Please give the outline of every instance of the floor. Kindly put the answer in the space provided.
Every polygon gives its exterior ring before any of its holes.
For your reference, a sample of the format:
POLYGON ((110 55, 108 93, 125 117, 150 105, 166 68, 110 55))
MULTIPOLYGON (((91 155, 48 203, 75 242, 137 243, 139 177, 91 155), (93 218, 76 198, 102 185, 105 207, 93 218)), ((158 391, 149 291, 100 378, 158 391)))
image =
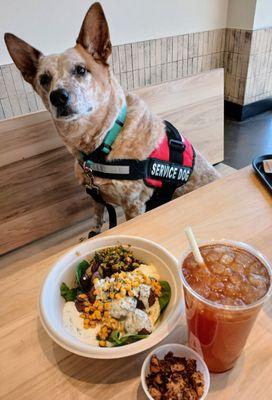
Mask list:
POLYGON ((225 121, 225 156, 224 163, 236 169, 242 168, 250 164, 255 157, 266 154, 272 154, 272 110, 248 119, 242 122, 240 122, 227 118, 225 121))

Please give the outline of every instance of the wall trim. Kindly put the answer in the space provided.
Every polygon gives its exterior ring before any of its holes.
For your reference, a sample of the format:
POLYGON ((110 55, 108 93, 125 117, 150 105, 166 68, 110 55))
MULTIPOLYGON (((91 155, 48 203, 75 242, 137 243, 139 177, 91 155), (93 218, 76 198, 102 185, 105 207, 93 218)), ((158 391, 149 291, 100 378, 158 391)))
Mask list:
POLYGON ((231 102, 225 100, 224 105, 224 109, 225 115, 234 118, 239 121, 243 121, 247 119, 256 115, 272 109, 272 97, 270 97, 270 98, 262 100, 242 106, 242 105, 231 102))

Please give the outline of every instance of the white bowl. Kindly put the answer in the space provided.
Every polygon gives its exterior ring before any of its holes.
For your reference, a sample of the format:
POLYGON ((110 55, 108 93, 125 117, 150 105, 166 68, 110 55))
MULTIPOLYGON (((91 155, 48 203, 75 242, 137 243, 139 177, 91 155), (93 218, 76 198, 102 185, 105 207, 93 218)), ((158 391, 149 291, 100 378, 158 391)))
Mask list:
POLYGON ((102 238, 92 239, 82 243, 75 247, 60 258, 53 266, 46 278, 40 293, 39 306, 39 313, 42 324, 49 335, 54 341, 67 350, 79 355, 92 358, 108 359, 124 357, 139 353, 152 347, 162 340, 173 331, 183 310, 181 274, 177 264, 177 259, 161 246, 149 240, 137 237, 127 236, 107 236, 102 238), (94 254, 94 252, 103 248, 117 245, 118 244, 130 244, 134 254, 145 262, 154 264, 162 280, 167 280, 171 287, 171 298, 167 307, 162 315, 154 332, 147 338, 134 343, 119 347, 103 348, 84 343, 70 333, 64 326, 62 316, 62 312, 64 304, 64 300, 60 295, 60 286, 63 281, 70 286, 74 280, 76 265, 87 256, 94 254))
POLYGON ((174 356, 183 357, 190 359, 195 359, 197 363, 197 370, 203 373, 204 381, 204 392, 199 400, 204 400, 208 393, 210 385, 210 376, 209 371, 206 364, 199 354, 190 348, 186 346, 179 344, 168 344, 161 346, 154 349, 149 354, 144 361, 141 371, 141 381, 143 389, 146 395, 150 400, 154 400, 150 394, 146 382, 146 378, 150 372, 150 361, 153 354, 156 354, 157 357, 161 359, 170 351, 173 352, 174 356))

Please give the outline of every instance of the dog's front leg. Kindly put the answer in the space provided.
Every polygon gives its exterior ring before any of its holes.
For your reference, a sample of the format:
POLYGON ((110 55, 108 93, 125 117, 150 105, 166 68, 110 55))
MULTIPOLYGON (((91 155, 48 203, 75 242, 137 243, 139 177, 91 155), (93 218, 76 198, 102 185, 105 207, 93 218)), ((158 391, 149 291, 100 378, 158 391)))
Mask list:
POLYGON ((140 201, 137 201, 132 203, 123 203, 123 209, 125 214, 126 220, 129 220, 138 216, 144 213, 146 208, 145 203, 144 203, 140 201))
POLYGON ((104 214, 104 209, 105 209, 104 205, 96 202, 92 199, 90 199, 92 203, 93 209, 93 215, 91 219, 91 229, 88 235, 89 238, 95 236, 101 232, 101 230, 104 220, 103 218, 104 214))

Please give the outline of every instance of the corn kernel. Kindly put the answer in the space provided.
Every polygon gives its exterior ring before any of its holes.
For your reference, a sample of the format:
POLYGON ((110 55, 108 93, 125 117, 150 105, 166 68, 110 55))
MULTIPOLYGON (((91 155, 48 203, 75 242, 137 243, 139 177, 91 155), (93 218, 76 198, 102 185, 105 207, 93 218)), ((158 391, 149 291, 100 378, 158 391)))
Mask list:
POLYGON ((106 302, 105 304, 104 302, 104 309, 106 310, 110 310, 111 306, 111 303, 110 302, 106 302))
POLYGON ((113 329, 117 329, 118 325, 117 321, 113 321, 111 324, 111 325, 113 329))
POLYGON ((118 293, 115 294, 115 299, 117 299, 117 300, 121 299, 121 295, 118 293))
POLYGON ((102 347, 106 347, 106 341, 104 340, 100 340, 99 342, 99 346, 102 347))
POLYGON ((101 312, 97 310, 94 312, 94 314, 96 319, 101 320, 102 319, 101 312))
POLYGON ((86 320, 85 318, 84 323, 83 325, 85 329, 89 328, 90 324, 89 326, 89 320, 86 320))
POLYGON ((110 312, 108 311, 104 311, 104 317, 107 318, 110 316, 110 312))
POLYGON ((99 281, 98 277, 97 279, 96 277, 93 281, 93 283, 94 285, 98 283, 99 281))
POLYGON ((110 298, 113 299, 114 299, 114 293, 112 291, 109 295, 110 298))
POLYGON ((134 295, 133 291, 129 290, 128 292, 128 296, 133 297, 134 295))
POLYGON ((78 297, 84 299, 88 298, 87 297, 87 295, 83 293, 81 294, 79 294, 78 297))

